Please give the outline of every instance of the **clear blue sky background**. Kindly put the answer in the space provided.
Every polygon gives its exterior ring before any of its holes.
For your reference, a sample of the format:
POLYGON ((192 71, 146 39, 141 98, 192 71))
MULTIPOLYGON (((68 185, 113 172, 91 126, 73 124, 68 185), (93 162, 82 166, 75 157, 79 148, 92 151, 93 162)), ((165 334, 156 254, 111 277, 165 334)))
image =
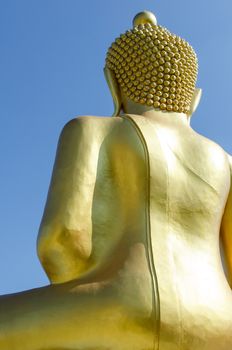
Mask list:
POLYGON ((199 57, 199 73, 198 86, 203 88, 203 99, 191 122, 194 129, 217 142, 228 152, 232 153, 231 131, 232 79, 232 0, 196 0, 192 1, 180 0, 98 0, 86 1, 70 0, 0 0, 0 114, 1 118, 0 139, 1 179, 0 194, 0 294, 9 293, 44 285, 49 283, 36 256, 36 237, 44 206, 52 169, 59 134, 64 124, 77 115, 111 115, 113 109, 110 95, 102 71, 107 48, 118 35, 131 27, 132 18, 138 12, 144 9, 152 10, 157 16, 159 24, 188 40, 194 47, 199 57))

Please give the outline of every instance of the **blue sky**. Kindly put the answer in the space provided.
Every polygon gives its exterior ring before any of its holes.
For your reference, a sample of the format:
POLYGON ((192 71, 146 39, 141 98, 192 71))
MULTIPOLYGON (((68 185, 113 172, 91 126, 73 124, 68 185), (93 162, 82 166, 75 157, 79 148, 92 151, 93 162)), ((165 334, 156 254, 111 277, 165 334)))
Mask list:
POLYGON ((1 118, 0 139, 1 178, 0 189, 0 217, 1 221, 0 238, 0 294, 10 293, 44 285, 49 283, 36 256, 36 237, 44 206, 49 183, 59 134, 64 124, 77 115, 95 115, 104 116, 112 114, 113 108, 111 97, 104 79, 103 70, 106 50, 117 36, 129 29, 134 15, 144 9, 150 10, 155 13, 160 24, 189 41, 195 49, 199 58, 199 71, 198 86, 203 88, 203 97, 200 105, 191 122, 194 129, 220 144, 226 151, 232 153, 231 131, 232 77, 232 23, 231 19, 232 7, 231 0, 214 1, 210 0, 159 0, 155 1, 123 0, 112 1, 108 0, 85 1, 71 0, 0 0, 0 114, 1 118))

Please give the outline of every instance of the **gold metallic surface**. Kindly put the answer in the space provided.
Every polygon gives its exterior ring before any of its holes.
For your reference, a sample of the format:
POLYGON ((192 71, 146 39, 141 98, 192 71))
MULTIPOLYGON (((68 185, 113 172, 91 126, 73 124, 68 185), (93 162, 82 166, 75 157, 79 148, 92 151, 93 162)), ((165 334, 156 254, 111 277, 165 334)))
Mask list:
POLYGON ((190 107, 191 101, 194 91, 197 75, 197 58, 193 49, 186 41, 175 35, 170 33, 166 28, 156 25, 155 19, 148 12, 137 14, 134 20, 135 27, 118 37, 108 50, 106 61, 106 67, 114 72, 116 79, 124 94, 131 100, 137 103, 152 106, 157 109, 178 112, 183 112, 190 115, 190 107))
POLYGON ((230 156, 218 145, 195 132, 190 125, 190 116, 198 106, 202 90, 196 89, 192 95, 189 114, 163 111, 132 101, 118 87, 110 70, 106 74, 115 102, 115 110, 122 109, 124 113, 112 118, 80 117, 69 122, 62 131, 58 146, 54 169, 38 240, 38 253, 42 264, 52 284, 46 287, 12 295, 2 296, 0 300, 0 349, 7 350, 199 350, 232 350, 232 245, 232 188, 231 184, 232 164, 230 156), (226 278, 219 249, 220 241, 225 259, 226 278))
POLYGON ((157 20, 155 16, 152 12, 148 11, 144 11, 139 13, 134 17, 133 22, 133 27, 135 27, 139 25, 140 24, 144 24, 149 23, 153 25, 157 25, 157 20))

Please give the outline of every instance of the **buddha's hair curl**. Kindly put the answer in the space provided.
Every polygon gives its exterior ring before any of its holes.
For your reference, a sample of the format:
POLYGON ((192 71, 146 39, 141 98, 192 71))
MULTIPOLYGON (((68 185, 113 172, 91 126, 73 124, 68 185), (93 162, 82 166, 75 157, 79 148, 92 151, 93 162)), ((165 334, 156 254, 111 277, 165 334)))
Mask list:
POLYGON ((196 53, 190 45, 183 39, 171 33, 166 28, 156 25, 147 24, 141 24, 123 34, 112 44, 107 53, 106 62, 106 67, 113 71, 116 77, 118 83, 122 90, 128 98, 135 102, 153 107, 159 109, 168 111, 181 112, 188 114, 190 110, 191 100, 194 92, 197 76, 198 66, 196 53))

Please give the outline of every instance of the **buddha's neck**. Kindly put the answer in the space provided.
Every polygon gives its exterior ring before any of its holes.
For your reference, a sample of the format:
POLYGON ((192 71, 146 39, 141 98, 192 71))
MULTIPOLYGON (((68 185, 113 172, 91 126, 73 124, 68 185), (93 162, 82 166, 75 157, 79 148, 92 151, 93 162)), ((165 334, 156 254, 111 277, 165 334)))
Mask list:
POLYGON ((123 104, 122 113, 129 114, 134 114, 141 115, 148 118, 155 118, 160 119, 160 118, 164 119, 168 121, 179 122, 189 125, 190 123, 190 117, 187 115, 183 113, 170 112, 158 110, 148 106, 136 103, 128 99, 123 99, 123 104))

